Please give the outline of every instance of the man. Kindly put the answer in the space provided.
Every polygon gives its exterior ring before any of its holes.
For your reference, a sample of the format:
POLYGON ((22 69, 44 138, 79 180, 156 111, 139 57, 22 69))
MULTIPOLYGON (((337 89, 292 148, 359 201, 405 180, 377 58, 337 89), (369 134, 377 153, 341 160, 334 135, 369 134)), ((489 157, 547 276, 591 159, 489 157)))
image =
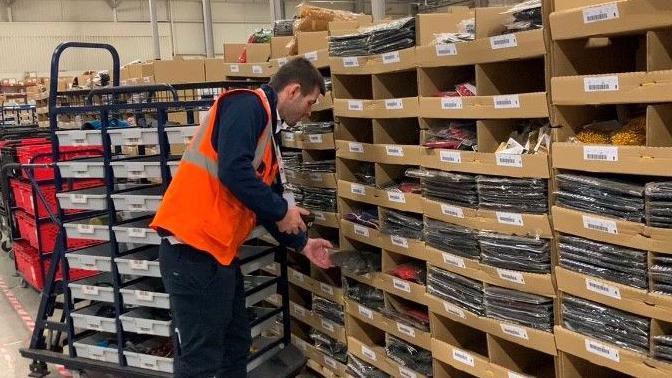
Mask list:
POLYGON ((310 115, 312 106, 325 91, 324 81, 320 73, 306 59, 298 58, 283 65, 268 84, 257 90, 232 90, 220 95, 210 109, 209 119, 201 124, 183 156, 176 174, 167 190, 151 226, 165 236, 160 248, 160 263, 163 282, 170 296, 177 348, 174 365, 175 377, 245 377, 248 354, 251 342, 242 275, 236 256, 239 248, 256 224, 263 225, 281 244, 302 252, 316 265, 325 268, 332 266, 326 249, 333 247, 327 240, 306 238, 306 226, 300 216, 310 214, 307 210, 295 206, 291 195, 283 194, 280 171, 281 161, 275 141, 279 117, 291 125, 310 115))

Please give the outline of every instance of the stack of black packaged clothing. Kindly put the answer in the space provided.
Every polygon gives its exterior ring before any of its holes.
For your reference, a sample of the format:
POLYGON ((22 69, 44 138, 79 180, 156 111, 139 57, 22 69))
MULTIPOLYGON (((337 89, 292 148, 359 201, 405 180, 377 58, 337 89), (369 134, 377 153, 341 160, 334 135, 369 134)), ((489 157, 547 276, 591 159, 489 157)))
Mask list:
POLYGON ((652 286, 651 291, 662 294, 672 295, 672 256, 664 255, 655 255, 652 259, 652 265, 649 272, 651 278, 652 286))
POLYGON ((672 182, 653 182, 655 183, 650 183, 645 186, 645 212, 646 224, 653 227, 668 228, 672 228, 672 182))
POLYGON ((347 370, 346 371, 348 374, 356 378, 389 378, 390 376, 386 373, 380 370, 374 366, 367 363, 359 359, 351 354, 348 354, 347 370))
POLYGON ((282 151, 282 160, 285 168, 292 170, 299 170, 301 166, 302 162, 302 151, 282 151))
POLYGON ((406 342, 389 334, 386 334, 386 352, 387 356, 402 366, 426 376, 432 376, 432 355, 430 351, 417 347, 406 342))
POLYGON ((559 265, 567 269, 580 273, 604 279, 637 288, 646 289, 648 285, 647 272, 647 253, 643 251, 586 239, 577 236, 559 235, 559 265))
POLYGON ((672 362, 672 335, 661 335, 657 336, 653 336, 652 339, 653 345, 653 349, 652 354, 654 358, 670 361, 672 362))
POLYGON ((412 239, 422 240, 423 234, 423 220, 421 215, 413 213, 388 209, 384 209, 382 216, 382 232, 388 235, 400 236, 405 238, 412 239))
POLYGON ((331 253, 331 258, 334 265, 339 267, 344 271, 357 275, 360 275, 372 272, 381 272, 381 261, 380 252, 361 249, 359 250, 341 250, 331 253))
POLYGON ((476 208, 478 205, 478 195, 476 183, 476 176, 468 174, 455 173, 435 170, 428 170, 410 169, 406 171, 405 175, 409 177, 417 178, 421 179, 423 197, 463 207, 476 208))
POLYGON ((557 203, 561 206, 568 208, 622 219, 635 222, 641 222, 644 217, 644 187, 640 184, 619 180, 574 174, 557 174, 556 179, 558 187, 555 193, 557 203))
POLYGON ((347 363, 347 345, 315 329, 311 329, 310 337, 313 341, 314 346, 319 350, 327 355, 332 357, 342 363, 347 363))
POLYGON ((519 271, 534 273, 550 273, 551 269, 550 244, 550 240, 533 237, 529 237, 500 234, 488 232, 480 232, 478 236, 481 252, 481 261, 486 264, 494 267, 519 271))
POLYGON ((648 354, 649 350, 649 341, 650 319, 583 299, 567 295, 562 301, 562 315, 564 328, 601 340, 615 344, 621 347, 648 354))
POLYGON ((287 126, 285 129, 294 132, 299 132, 307 134, 323 134, 332 133, 334 129, 334 122, 328 121, 330 122, 299 122, 293 126, 287 126))
POLYGON ((480 260, 480 247, 474 231, 468 228, 463 227, 440 221, 427 218, 425 221, 424 236, 425 242, 430 246, 436 249, 466 258, 480 260))
POLYGON ((293 36, 293 29, 294 19, 285 19, 283 20, 275 20, 273 27, 273 35, 277 37, 280 36, 293 36))
POLYGON ((361 208, 345 214, 344 219, 357 224, 367 227, 372 228, 377 230, 380 229, 378 213, 378 208, 374 206, 365 205, 361 208))
POLYGON ((433 266, 429 266, 427 277, 427 291, 428 293, 476 314, 481 316, 485 315, 484 294, 482 283, 433 266))
POLYGON ((491 286, 485 288, 485 300, 486 316, 497 319, 549 332, 552 332, 553 322, 553 299, 538 295, 499 287, 491 286))
POLYGON ((336 170, 335 165, 335 160, 320 160, 318 161, 306 161, 302 162, 298 168, 299 171, 303 172, 330 173, 335 173, 336 170))
POLYGON ((302 187, 302 200, 298 201, 305 209, 335 213, 336 211, 336 189, 319 188, 309 187, 302 187))
POLYGON ((378 311, 384 308, 384 295, 382 291, 366 284, 350 279, 344 279, 344 284, 346 291, 346 296, 356 302, 374 310, 378 311))
POLYGON ((359 33, 340 36, 331 36, 329 42, 329 55, 334 56, 346 57, 349 56, 362 56, 380 54, 388 52, 400 50, 415 46, 415 17, 406 17, 387 23, 360 29, 359 33))
POLYGON ((477 176, 476 181, 479 200, 479 208, 483 209, 507 212, 524 213, 537 213, 539 214, 548 212, 548 198, 547 179, 525 178, 515 178, 488 176, 477 176))
POLYGON ((312 299, 312 309, 314 313, 318 315, 322 318, 329 320, 340 325, 345 325, 344 318, 344 313, 343 306, 329 300, 313 294, 312 299))

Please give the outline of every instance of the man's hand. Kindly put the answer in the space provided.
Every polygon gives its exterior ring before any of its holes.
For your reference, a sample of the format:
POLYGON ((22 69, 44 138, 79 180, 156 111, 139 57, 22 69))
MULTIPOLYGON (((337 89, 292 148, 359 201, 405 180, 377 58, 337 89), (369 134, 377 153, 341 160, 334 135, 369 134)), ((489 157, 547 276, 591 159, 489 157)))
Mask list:
POLYGON ((307 215, 311 213, 307 210, 299 207, 289 207, 284 218, 276 223, 280 232, 291 234, 298 234, 302 231, 306 231, 306 226, 301 217, 302 214, 307 215))
POLYGON ((333 248, 333 246, 328 240, 322 239, 310 238, 307 243, 303 250, 303 252, 308 259, 315 265, 323 269, 327 269, 333 266, 330 255, 327 250, 329 248, 333 248))

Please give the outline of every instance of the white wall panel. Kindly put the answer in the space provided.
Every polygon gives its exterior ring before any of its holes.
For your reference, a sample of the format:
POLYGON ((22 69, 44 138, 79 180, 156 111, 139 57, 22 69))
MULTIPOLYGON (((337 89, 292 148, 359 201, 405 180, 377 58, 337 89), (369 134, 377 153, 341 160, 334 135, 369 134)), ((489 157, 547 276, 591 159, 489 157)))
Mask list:
POLYGON ((175 23, 174 35, 175 53, 179 55, 198 55, 205 54, 204 32, 202 23, 175 23))

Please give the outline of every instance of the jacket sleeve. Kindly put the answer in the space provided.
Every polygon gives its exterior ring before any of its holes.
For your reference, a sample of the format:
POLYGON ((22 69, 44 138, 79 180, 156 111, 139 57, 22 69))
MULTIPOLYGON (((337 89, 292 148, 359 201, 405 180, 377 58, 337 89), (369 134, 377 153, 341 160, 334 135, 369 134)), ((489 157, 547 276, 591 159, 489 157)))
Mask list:
POLYGON ((244 205, 255 213, 260 224, 269 222, 273 224, 283 218, 287 211, 287 204, 281 195, 258 179, 255 170, 252 165, 258 137, 265 126, 267 117, 261 104, 255 95, 236 95, 222 101, 219 109, 217 130, 213 137, 213 142, 218 152, 218 173, 219 179, 244 205))

